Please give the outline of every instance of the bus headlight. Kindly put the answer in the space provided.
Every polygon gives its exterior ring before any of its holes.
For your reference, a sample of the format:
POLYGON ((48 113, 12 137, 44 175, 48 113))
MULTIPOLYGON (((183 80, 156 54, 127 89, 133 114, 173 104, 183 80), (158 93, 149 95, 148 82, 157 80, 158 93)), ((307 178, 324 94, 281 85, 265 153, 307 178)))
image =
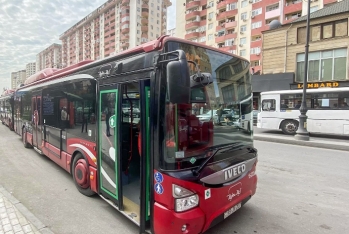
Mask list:
POLYGON ((175 199, 175 211, 178 212, 182 212, 193 208, 199 205, 199 199, 198 195, 188 190, 177 185, 173 185, 173 196, 175 199))

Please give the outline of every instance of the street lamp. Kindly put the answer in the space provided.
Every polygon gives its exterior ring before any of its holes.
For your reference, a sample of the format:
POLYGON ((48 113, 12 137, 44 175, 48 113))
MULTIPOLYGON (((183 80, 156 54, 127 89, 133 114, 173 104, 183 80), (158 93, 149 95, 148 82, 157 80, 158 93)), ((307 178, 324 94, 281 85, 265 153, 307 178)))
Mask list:
POLYGON ((309 133, 306 128, 307 119, 307 115, 306 115, 308 108, 307 110, 306 99, 306 93, 308 78, 308 57, 309 47, 310 21, 310 0, 306 0, 308 1, 307 15, 306 32, 305 58, 304 71, 303 92, 302 99, 302 103, 300 108, 300 112, 301 114, 299 117, 299 126, 294 139, 308 141, 309 139, 309 133))

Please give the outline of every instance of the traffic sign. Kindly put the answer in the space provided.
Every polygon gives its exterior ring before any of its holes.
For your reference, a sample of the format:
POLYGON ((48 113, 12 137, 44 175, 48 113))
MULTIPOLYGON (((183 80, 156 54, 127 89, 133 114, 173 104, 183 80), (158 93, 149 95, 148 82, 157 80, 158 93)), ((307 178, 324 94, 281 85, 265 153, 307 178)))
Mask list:
POLYGON ((116 126, 116 117, 117 116, 113 115, 109 118, 109 125, 111 128, 115 128, 116 126))

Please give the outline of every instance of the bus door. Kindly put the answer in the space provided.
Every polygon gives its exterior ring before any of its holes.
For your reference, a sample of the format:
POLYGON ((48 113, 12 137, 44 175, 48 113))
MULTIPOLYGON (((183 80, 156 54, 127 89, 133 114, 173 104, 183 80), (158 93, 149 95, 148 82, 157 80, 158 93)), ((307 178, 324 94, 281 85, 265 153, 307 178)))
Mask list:
POLYGON ((100 91, 99 100, 99 108, 98 112, 99 118, 99 136, 98 153, 99 189, 102 196, 108 200, 119 209, 121 205, 121 191, 119 186, 120 171, 118 137, 118 128, 119 130, 118 121, 117 105, 118 97, 118 89, 111 90, 104 90, 100 91))
POLYGON ((40 119, 41 117, 41 96, 35 96, 33 97, 32 98, 32 111, 33 111, 32 115, 33 137, 33 146, 37 148, 37 149, 41 149, 41 144, 42 140, 40 119))

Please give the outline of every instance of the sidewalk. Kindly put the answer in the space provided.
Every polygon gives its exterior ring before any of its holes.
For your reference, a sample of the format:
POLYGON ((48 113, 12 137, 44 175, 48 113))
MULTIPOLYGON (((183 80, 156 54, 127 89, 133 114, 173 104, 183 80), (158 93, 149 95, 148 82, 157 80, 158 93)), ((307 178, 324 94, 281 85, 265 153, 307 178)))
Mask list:
POLYGON ((320 148, 330 149, 337 150, 349 151, 349 140, 339 139, 330 139, 326 138, 314 137, 310 136, 310 140, 308 141, 295 140, 294 136, 284 135, 276 135, 264 133, 256 133, 258 134, 254 134, 254 140, 260 141, 264 141, 280 143, 287 144, 305 146, 320 148))
POLYGON ((51 231, 42 223, 21 203, 8 192, 5 188, 0 185, 0 234, 38 234, 42 233, 43 234, 53 234, 53 232, 51 231))

